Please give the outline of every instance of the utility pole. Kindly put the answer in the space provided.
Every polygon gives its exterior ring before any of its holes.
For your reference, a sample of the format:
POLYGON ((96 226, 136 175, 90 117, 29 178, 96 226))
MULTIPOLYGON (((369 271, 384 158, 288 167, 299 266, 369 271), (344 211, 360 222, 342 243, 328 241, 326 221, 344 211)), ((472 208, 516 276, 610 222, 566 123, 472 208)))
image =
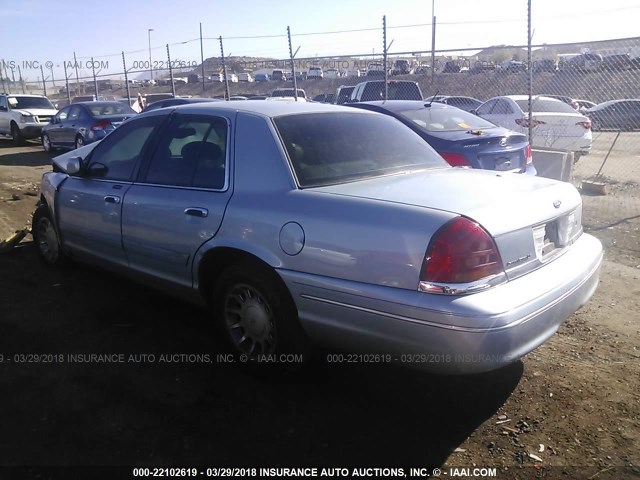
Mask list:
POLYGON ((386 14, 383 17, 383 58, 384 80, 384 95, 383 100, 386 101, 388 97, 388 80, 387 57, 387 51, 386 28, 386 14))
POLYGON ((45 98, 47 96, 46 81, 43 70, 43 66, 41 64, 40 66, 41 74, 43 81, 43 88, 45 98))
POLYGON ((528 34, 527 49, 528 59, 527 63, 528 67, 528 120, 528 135, 529 145, 532 146, 533 136, 533 129, 532 106, 533 79, 532 58, 532 0, 528 0, 528 34))
POLYGON ((172 88, 172 94, 174 98, 176 95, 174 78, 173 77, 173 72, 171 62, 170 52, 169 48, 169 44, 166 44, 167 56, 168 63, 169 67, 170 80, 172 88))
POLYGON ((122 55, 123 65, 125 80, 127 94, 127 98, 130 106, 131 101, 130 88, 128 78, 128 73, 126 65, 125 55, 124 51, 122 51, 122 55))
POLYGON ((76 77, 76 83, 75 92, 74 90, 75 95, 78 95, 78 92, 80 88, 79 79, 78 69, 78 65, 75 51, 74 54, 74 61, 76 77))

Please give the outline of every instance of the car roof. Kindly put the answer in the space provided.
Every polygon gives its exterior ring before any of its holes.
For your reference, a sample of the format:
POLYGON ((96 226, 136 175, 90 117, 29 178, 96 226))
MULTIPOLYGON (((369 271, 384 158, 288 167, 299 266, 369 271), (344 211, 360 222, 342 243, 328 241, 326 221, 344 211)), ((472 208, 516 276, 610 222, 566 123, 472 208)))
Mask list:
POLYGON ((123 103, 117 100, 110 100, 108 101, 90 101, 76 102, 68 105, 70 106, 74 105, 95 106, 121 105, 123 103))
POLYGON ((43 95, 28 94, 16 93, 2 93, 2 95, 16 97, 25 97, 44 98, 49 98, 43 95))
MULTIPOLYGON (((373 101, 354 103, 349 105, 356 105, 361 104, 378 106, 393 111, 420 110, 430 103, 429 101, 421 100, 382 100, 378 101, 373 101)), ((441 103, 433 102, 429 108, 436 109, 451 109, 460 110, 455 107, 441 103)))
POLYGON ((248 100, 243 102, 232 102, 198 103, 182 105, 175 107, 176 111, 205 113, 209 110, 223 110, 256 114, 271 117, 275 117, 292 114, 320 113, 331 112, 353 112, 354 110, 350 108, 331 104, 307 102, 281 102, 277 101, 273 102, 253 101, 248 100))

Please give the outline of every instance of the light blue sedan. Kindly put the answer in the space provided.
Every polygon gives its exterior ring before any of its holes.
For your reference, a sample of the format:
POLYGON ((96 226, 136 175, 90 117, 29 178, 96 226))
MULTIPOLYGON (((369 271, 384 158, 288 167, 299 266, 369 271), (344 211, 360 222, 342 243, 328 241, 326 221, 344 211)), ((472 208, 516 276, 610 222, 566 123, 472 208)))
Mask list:
POLYGON ((248 101, 195 104, 144 113, 125 123, 102 141, 54 158, 54 171, 43 175, 40 203, 33 220, 33 236, 42 260, 54 266, 70 259, 99 264, 209 307, 236 353, 249 362, 265 359, 308 358, 313 344, 337 347, 357 360, 393 363, 443 372, 468 373, 494 369, 513 362, 548 340, 568 316, 589 300, 597 286, 602 253, 600 241, 582 231, 580 195, 572 185, 548 179, 450 167, 429 145, 403 123, 386 115, 328 104, 248 101))

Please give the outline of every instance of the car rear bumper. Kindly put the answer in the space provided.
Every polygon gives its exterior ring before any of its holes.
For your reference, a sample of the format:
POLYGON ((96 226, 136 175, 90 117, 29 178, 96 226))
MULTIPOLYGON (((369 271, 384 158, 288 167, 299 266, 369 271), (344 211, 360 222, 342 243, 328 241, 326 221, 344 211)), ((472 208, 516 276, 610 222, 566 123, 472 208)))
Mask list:
POLYGON ((308 335, 316 342, 337 347, 347 352, 367 352, 381 355, 390 362, 442 373, 475 373, 499 368, 517 360, 547 341, 567 318, 588 301, 597 287, 602 256, 602 244, 592 236, 584 234, 564 254, 535 271, 504 284, 485 291, 465 296, 434 295, 388 287, 365 284, 283 270, 279 270, 297 305, 301 322, 308 335))

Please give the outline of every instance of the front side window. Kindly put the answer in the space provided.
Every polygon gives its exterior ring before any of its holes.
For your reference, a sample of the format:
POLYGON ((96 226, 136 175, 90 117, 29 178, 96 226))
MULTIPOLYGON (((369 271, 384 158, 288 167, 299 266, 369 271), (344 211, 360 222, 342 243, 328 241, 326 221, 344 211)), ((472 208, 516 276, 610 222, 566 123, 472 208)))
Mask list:
POLYGON ((275 118, 274 122, 301 187, 308 187, 344 183, 361 179, 397 174, 411 170, 417 170, 446 167, 446 163, 423 139, 396 119, 385 115, 340 112, 292 115, 288 115, 275 118))
POLYGON ((218 117, 187 115, 179 115, 174 118, 158 143, 144 179, 145 183, 212 189, 223 189, 225 184, 225 168, 227 132, 227 123, 225 119, 218 117))
POLYGON ((493 109, 491 113, 493 114, 502 115, 508 115, 514 113, 512 108, 508 101, 503 99, 499 99, 493 109))
POLYGON ((93 151, 89 159, 88 171, 90 176, 111 180, 130 180, 135 167, 155 129, 159 128, 166 116, 158 115, 133 120, 122 125, 107 136, 93 151))

